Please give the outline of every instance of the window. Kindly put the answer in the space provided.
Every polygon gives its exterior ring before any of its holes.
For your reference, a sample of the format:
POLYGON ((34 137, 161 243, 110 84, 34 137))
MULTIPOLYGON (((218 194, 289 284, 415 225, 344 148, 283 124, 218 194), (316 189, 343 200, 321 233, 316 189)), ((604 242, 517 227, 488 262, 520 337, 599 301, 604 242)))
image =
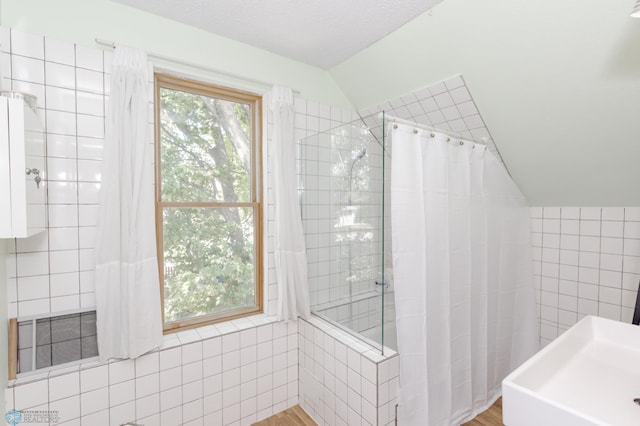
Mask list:
POLYGON ((156 131, 156 222, 165 332, 262 312, 262 209, 260 188, 261 170, 261 98, 257 95, 156 73, 155 79, 156 131))

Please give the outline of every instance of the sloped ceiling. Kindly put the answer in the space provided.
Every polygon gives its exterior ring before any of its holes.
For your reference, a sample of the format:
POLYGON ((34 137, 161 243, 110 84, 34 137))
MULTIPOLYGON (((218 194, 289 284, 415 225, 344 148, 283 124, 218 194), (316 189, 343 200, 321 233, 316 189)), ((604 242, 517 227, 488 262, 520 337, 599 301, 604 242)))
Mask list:
POLYGON ((326 69, 338 64, 385 36, 442 0, 336 0, 311 1, 289 0, 112 0, 117 2, 184 23, 228 38, 246 43, 299 61, 326 69))
MULTIPOLYGON (((357 109, 365 109, 461 74, 493 139, 516 182, 532 204, 542 206, 640 206, 640 20, 628 17, 636 0, 494 0, 488 1, 446 0, 335 66, 326 71, 284 58, 223 37, 214 36, 109 0, 0 0, 2 25, 91 45, 95 37, 130 43, 139 47, 191 61, 197 61, 235 73, 302 89, 302 95, 321 101, 352 103, 357 109)), ((327 50, 339 49, 348 38, 381 25, 375 20, 354 19, 338 41, 329 44, 327 50)), ((369 1, 357 2, 363 14, 369 1)), ((390 19, 396 9, 392 9, 382 20, 390 19)), ((385 4, 397 6, 401 2, 388 0, 385 4)), ((228 0, 210 0, 212 6, 228 0)), ((329 4, 356 3, 349 1, 337 1, 329 4)), ((271 23, 266 13, 261 20, 271 23)))
POLYGON ((494 0, 487 2, 460 0, 402 2, 384 1, 324 2, 319 6, 293 0, 281 2, 246 1, 242 10, 233 1, 116 0, 232 38, 305 62, 326 68, 356 109, 367 108, 462 73, 482 116, 514 179, 533 205, 632 206, 640 204, 640 21, 628 17, 635 0, 537 0, 494 0), (405 25, 388 35, 391 30, 408 21, 405 25), (420 13, 437 3, 428 13, 420 13))
POLYGON ((490 2, 447 0, 378 42, 332 69, 330 73, 359 110, 428 85, 459 73, 463 75, 491 134, 516 182, 533 205, 557 206, 640 206, 640 20, 628 17, 635 0, 540 0, 533 2, 522 0, 494 0, 490 2))

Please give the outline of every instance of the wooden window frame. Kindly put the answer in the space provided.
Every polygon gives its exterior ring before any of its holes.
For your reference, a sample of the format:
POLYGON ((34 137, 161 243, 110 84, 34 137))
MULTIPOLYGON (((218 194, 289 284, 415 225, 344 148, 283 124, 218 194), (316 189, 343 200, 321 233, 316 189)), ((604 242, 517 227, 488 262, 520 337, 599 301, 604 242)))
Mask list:
POLYGON ((155 169, 155 213, 158 261, 162 308, 163 332, 166 334, 257 314, 263 313, 263 292, 264 288, 263 251, 264 232, 263 219, 262 168, 262 95, 238 90, 162 73, 155 73, 154 77, 155 169), (235 309, 172 322, 165 322, 164 293, 163 208, 167 207, 249 207, 253 209, 254 219, 254 230, 255 306, 235 309), (251 202, 163 202, 161 180, 161 149, 160 132, 161 126, 160 103, 160 88, 183 91, 251 105, 252 114, 251 139, 253 146, 251 152, 251 202))

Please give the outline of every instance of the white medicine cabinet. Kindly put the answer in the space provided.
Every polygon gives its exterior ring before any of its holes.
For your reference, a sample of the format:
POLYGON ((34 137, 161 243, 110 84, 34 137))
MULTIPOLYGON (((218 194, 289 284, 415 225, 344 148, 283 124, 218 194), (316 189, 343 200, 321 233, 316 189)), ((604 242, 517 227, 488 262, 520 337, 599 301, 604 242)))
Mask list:
POLYGON ((0 238, 26 238, 44 230, 46 225, 46 191, 44 183, 46 177, 45 164, 45 147, 43 126, 36 112, 36 97, 15 92, 0 92, 0 238))

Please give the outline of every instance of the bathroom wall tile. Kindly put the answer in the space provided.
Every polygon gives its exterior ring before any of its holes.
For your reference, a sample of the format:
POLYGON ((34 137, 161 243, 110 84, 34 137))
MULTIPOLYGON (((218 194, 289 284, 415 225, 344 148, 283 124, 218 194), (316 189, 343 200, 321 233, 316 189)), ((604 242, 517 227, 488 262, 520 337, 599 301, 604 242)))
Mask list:
POLYGON ((79 159, 98 160, 102 160, 103 154, 103 142, 104 142, 102 138, 97 138, 77 137, 77 155, 79 159))
POLYGON ((39 275, 41 276, 19 277, 17 280, 18 299, 24 301, 45 298, 49 297, 49 275, 39 275))
POLYGON ((46 109, 76 113, 76 93, 73 89, 68 89, 52 86, 46 86, 45 92, 46 96, 46 109))
POLYGON ((136 399, 136 417, 141 418, 148 417, 152 415, 160 412, 160 395, 157 393, 145 397, 136 399))
POLYGON ((77 117, 78 122, 77 133, 79 137, 102 138, 104 137, 104 118, 100 116, 96 116, 84 114, 78 114, 77 117))
POLYGON ((630 222, 625 222, 624 227, 624 238, 636 239, 640 239, 640 222, 636 222, 628 221, 630 222))
POLYGON ((161 391, 160 396, 160 406, 163 411, 174 408, 178 406, 182 406, 183 401, 182 396, 183 396, 182 387, 180 386, 161 391))
POLYGON ((624 209, 625 211, 625 221, 640 221, 640 207, 628 207, 624 209))
POLYGON ((580 210, 580 219, 583 220, 601 220, 601 216, 602 208, 596 207, 582 207, 580 210))
POLYGON ((183 350, 179 347, 161 351, 159 354, 159 367, 160 371, 168 370, 182 365, 181 356, 183 350))
POLYGON ((45 275, 49 273, 49 267, 48 256, 46 252, 36 252, 34 253, 21 253, 17 254, 16 263, 16 273, 19 277, 45 275))
POLYGON ((78 250, 60 250, 58 251, 52 251, 49 253, 50 265, 50 273, 54 274, 61 273, 73 272, 79 270, 78 257, 78 250))
POLYGON ((102 50, 94 48, 89 48, 84 46, 76 45, 76 66, 80 68, 101 72, 103 71, 103 54, 102 50))
POLYGON ((99 200, 100 183, 80 182, 78 185, 78 204, 98 204, 99 200))
POLYGON ((48 133, 47 136, 47 151, 49 159, 52 157, 61 158, 75 159, 76 157, 77 145, 75 136, 67 136, 48 133))
POLYGON ((81 412, 82 416, 84 416, 104 410, 108 409, 109 393, 107 386, 93 391, 85 392, 80 393, 81 399, 80 404, 81 412))
MULTIPOLYGON (((135 408, 135 401, 131 401, 124 404, 114 407, 109 410, 109 419, 112 425, 121 425, 127 423, 133 422, 136 417, 135 408)), ((155 423, 150 419, 148 420, 141 420, 145 422, 141 424, 148 424, 150 425, 159 424, 159 420, 155 421, 155 423)))
POLYGON ((91 115, 100 116, 104 116, 105 114, 104 108, 105 102, 103 94, 93 93, 79 91, 75 94, 77 105, 78 111, 82 111, 82 113, 91 115))
POLYGON ((49 157, 47 161, 47 173, 49 181, 73 181, 77 180, 76 163, 77 163, 75 159, 67 158, 53 158, 49 157))
POLYGON ((203 361, 199 361, 188 364, 182 366, 182 383, 184 384, 192 382, 201 379, 203 376, 203 361))
POLYGON ((160 390, 162 391, 173 388, 181 386, 182 382, 182 367, 176 367, 160 371, 160 390))
POLYGON ((12 28, 11 33, 11 50, 12 54, 17 55, 40 59, 44 59, 44 39, 42 36, 16 30, 12 28))
POLYGON ((614 238, 602 237, 601 240, 601 253, 612 254, 623 254, 623 240, 620 238, 614 238))
POLYGON ((50 402, 49 407, 49 411, 58 411, 60 420, 65 421, 80 418, 80 395, 75 395, 70 397, 50 402))
POLYGON ((14 400, 15 408, 19 410, 35 407, 42 404, 46 404, 48 400, 48 380, 43 380, 14 387, 14 400))
POLYGON ((75 68, 72 66, 59 64, 51 62, 45 62, 45 85, 52 86, 75 90, 76 86, 76 81, 75 68))
POLYGON ((27 57, 13 56, 12 61, 12 79, 19 80, 39 84, 44 84, 45 79, 44 75, 44 61, 27 57))
POLYGON ((76 136, 76 117, 75 113, 52 110, 46 110, 47 132, 61 135, 76 136))
POLYGON ((159 372, 159 352, 153 352, 139 357, 135 361, 135 367, 136 377, 140 377, 159 372))
POLYGON ((13 317, 23 317, 36 316, 46 314, 50 312, 50 299, 46 298, 41 299, 18 301, 16 311, 13 315, 13 317))
POLYGON ((203 397, 203 384, 202 380, 197 380, 192 382, 184 384, 182 387, 183 403, 191 402, 197 400, 201 400, 203 397))
POLYGON ((94 390, 108 386, 108 377, 109 371, 107 365, 86 369, 80 372, 81 391, 85 392, 94 390))
POLYGON ((74 44, 46 37, 45 36, 44 45, 44 59, 48 62, 53 62, 73 66, 75 65, 75 48, 74 44))
POLYGON ((110 385, 114 385, 126 381, 133 380, 135 377, 135 361, 131 360, 123 360, 121 361, 113 362, 109 364, 109 381, 110 385))
POLYGON ((620 321, 621 315, 621 306, 617 305, 600 302, 598 305, 598 316, 618 321, 620 321))
POLYGON ((69 250, 78 248, 78 227, 61 227, 57 228, 49 228, 49 249, 53 251, 58 250, 69 250))
POLYGON ((140 377, 136 378, 136 398, 141 398, 159 392, 159 373, 155 373, 140 377))
POLYGON ((86 92, 100 94, 104 93, 104 85, 103 74, 99 72, 78 68, 76 68, 76 87, 79 92, 86 92))

